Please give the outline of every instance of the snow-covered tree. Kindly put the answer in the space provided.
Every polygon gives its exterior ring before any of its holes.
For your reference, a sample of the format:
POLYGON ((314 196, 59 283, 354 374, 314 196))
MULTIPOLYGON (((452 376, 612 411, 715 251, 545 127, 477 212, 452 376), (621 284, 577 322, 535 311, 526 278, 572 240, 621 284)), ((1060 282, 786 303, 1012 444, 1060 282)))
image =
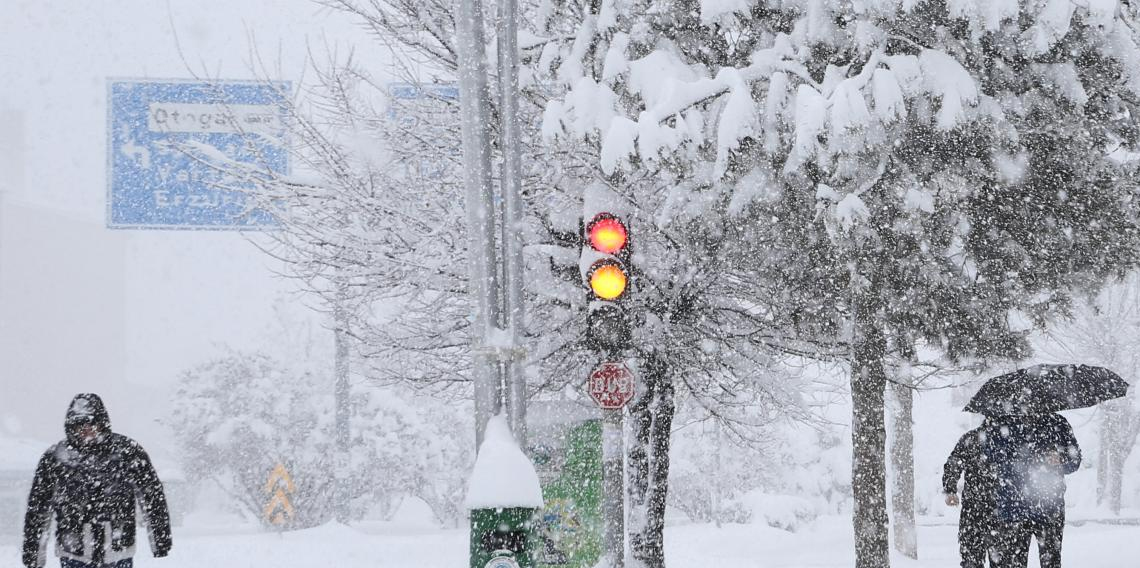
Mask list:
MULTIPOLYGON (((616 1, 550 2, 539 34, 549 40, 537 63, 569 91, 547 106, 543 131, 573 147, 623 199, 664 194, 670 206, 652 210, 654 226, 675 235, 686 221, 713 246, 736 246, 732 261, 765 291, 751 296, 780 328, 812 342, 847 346, 853 404, 853 482, 858 567, 888 566, 884 454, 884 393, 889 358, 912 359, 918 343, 928 343, 952 358, 971 356, 1020 358, 1029 353, 1024 331, 1007 325, 1012 312, 1042 323, 1047 314, 1068 308, 1071 288, 1090 286, 1132 264, 1136 241, 1128 172, 1105 157, 1114 146, 1135 144, 1134 102, 1140 87, 1140 58, 1134 36, 1131 8, 1116 2, 1018 1, 791 0, 750 2, 616 1)), ((726 270, 688 271, 651 259, 673 273, 676 289, 715 287, 726 270)))
POLYGON ((1077 361, 1104 366, 1116 372, 1133 385, 1125 398, 1107 402, 1097 407, 1100 418, 1097 464, 1097 503, 1118 516, 1122 506, 1126 462, 1136 447, 1140 432, 1140 397, 1135 386, 1140 380, 1140 301, 1140 276, 1133 272, 1124 280, 1102 290, 1097 296, 1078 302, 1068 317, 1054 321, 1036 344, 1041 355, 1053 362, 1064 363, 1077 361))
POLYGON ((425 97, 402 98, 391 96, 387 84, 377 84, 349 61, 330 60, 314 67, 315 84, 289 101, 290 140, 295 159, 294 172, 287 174, 229 163, 219 164, 233 179, 256 184, 258 191, 251 193, 260 205, 273 213, 282 230, 268 233, 272 240, 262 248, 285 262, 288 273, 320 299, 311 304, 340 318, 355 342, 353 351, 369 367, 368 375, 383 382, 435 386, 465 382, 470 363, 465 356, 466 316, 463 209, 455 156, 454 96, 430 90, 425 97))
MULTIPOLYGON (((1133 107, 1140 78, 1131 7, 1116 2, 928 0, 758 0, 747 2, 680 0, 550 0, 524 5, 523 88, 528 116, 541 112, 543 120, 525 131, 530 232, 551 210, 603 204, 621 206, 636 233, 634 313, 640 370, 647 392, 632 408, 636 442, 632 455, 634 555, 650 567, 664 565, 662 534, 671 425, 678 389, 730 424, 739 405, 785 406, 796 390, 769 371, 774 352, 847 358, 851 372, 854 512, 858 566, 887 566, 884 397, 889 361, 908 361, 924 342, 951 357, 1022 357, 1028 352, 1024 329, 1009 326, 1010 313, 1039 322, 1070 304, 1069 289, 1091 285, 1132 263, 1136 237, 1131 210, 1130 171, 1104 158, 1111 148, 1136 142, 1133 107)), ((429 241, 399 238, 403 224, 362 223, 364 230, 341 230, 345 215, 373 215, 372 210, 346 206, 325 218, 314 250, 331 250, 377 231, 393 244, 367 245, 382 267, 355 288, 394 291, 385 273, 411 267, 410 277, 438 270, 449 285, 423 285, 421 318, 378 318, 369 308, 358 311, 388 326, 376 338, 399 351, 400 372, 462 379, 466 348, 461 268, 442 249, 426 267, 414 256, 385 257, 387 246, 410 252, 429 241)), ((546 307, 527 311, 539 387, 556 387, 582 377, 590 358, 582 340, 583 298, 538 280, 528 300, 546 307)), ((451 5, 445 2, 332 2, 361 16, 379 35, 412 52, 445 80, 456 72, 451 5)), ((354 164, 331 153, 315 167, 322 182, 300 186, 306 200, 331 194, 354 164)), ((370 175, 356 185, 374 193, 389 186, 370 175)))
POLYGON ((840 365, 821 365, 808 361, 795 361, 785 369, 789 374, 806 375, 800 385, 812 384, 804 404, 812 414, 811 419, 790 420, 782 413, 753 416, 752 426, 730 429, 714 419, 702 408, 681 397, 671 451, 669 503, 696 521, 766 523, 792 532, 823 514, 840 514, 851 508, 850 441, 846 426, 839 421, 850 406, 844 387, 845 377, 840 365))
POLYGON ((405 497, 418 497, 427 504, 441 525, 457 527, 467 514, 461 506, 467 487, 467 480, 475 456, 474 433, 470 405, 418 396, 406 388, 389 387, 380 389, 367 388, 353 397, 351 427, 351 466, 344 474, 360 509, 364 506, 382 506, 390 515, 405 497))
MULTIPOLYGON (((367 374, 391 381, 408 381, 435 388, 467 384, 472 356, 462 211, 454 170, 439 180, 405 179, 394 166, 415 155, 451 158, 458 139, 454 114, 428 123, 435 126, 392 129, 380 112, 397 104, 371 81, 354 67, 328 66, 318 75, 320 86, 305 95, 313 101, 292 106, 293 139, 301 162, 295 174, 286 176, 248 169, 231 172, 260 186, 264 205, 277 213, 284 228, 271 252, 290 262, 293 272, 323 297, 331 310, 347 309, 358 352, 377 363, 367 374), (399 141, 408 138, 416 142, 410 150, 399 141)), ((662 535, 669 460, 668 449, 675 392, 691 395, 713 414, 730 425, 738 418, 729 408, 758 404, 771 408, 794 403, 795 385, 767 371, 772 344, 794 349, 799 344, 771 320, 766 285, 743 272, 735 261, 751 251, 728 230, 736 223, 723 217, 708 222, 690 215, 671 194, 660 192, 660 180, 649 174, 639 183, 629 218, 637 237, 637 291, 630 311, 639 322, 636 353, 646 389, 633 408, 638 442, 631 452, 640 523, 649 528, 638 532, 638 553, 663 563, 662 535), (710 285, 708 274, 724 274, 710 285)), ((529 248, 526 342, 534 392, 580 384, 597 357, 584 337, 587 308, 581 282, 569 284, 550 275, 551 219, 576 209, 580 217, 584 201, 626 199, 577 149, 543 145, 540 117, 549 94, 563 89, 537 70, 544 42, 530 39, 524 44, 524 152, 527 217, 522 230, 529 248)), ((457 72, 449 6, 430 3, 334 3, 359 15, 378 32, 422 57, 445 81, 457 72)))
POLYGON ((313 401, 313 378, 292 373, 264 356, 234 354, 205 364, 183 374, 176 391, 172 414, 167 423, 180 447, 184 468, 191 479, 214 481, 234 499, 249 517, 270 524, 261 512, 269 498, 264 488, 276 464, 282 464, 294 479, 297 491, 290 497, 297 513, 291 520, 294 526, 313 526, 327 520, 323 504, 330 500, 332 472, 320 451, 321 441, 330 442, 325 435, 328 419, 320 412, 319 397, 313 401))
POLYGON ((334 483, 345 480, 353 515, 358 518, 370 510, 391 513, 406 496, 420 497, 431 506, 441 523, 454 523, 460 516, 457 505, 474 454, 463 408, 441 403, 411 404, 411 394, 392 391, 359 390, 351 398, 352 459, 344 471, 336 471, 332 393, 328 381, 308 373, 299 373, 264 355, 235 352, 185 372, 177 387, 172 413, 167 422, 181 450, 184 469, 193 480, 214 482, 229 494, 247 516, 269 524, 262 512, 270 497, 264 487, 277 464, 282 464, 294 482, 295 490, 289 497, 295 513, 286 526, 290 528, 318 525, 332 518, 334 483))

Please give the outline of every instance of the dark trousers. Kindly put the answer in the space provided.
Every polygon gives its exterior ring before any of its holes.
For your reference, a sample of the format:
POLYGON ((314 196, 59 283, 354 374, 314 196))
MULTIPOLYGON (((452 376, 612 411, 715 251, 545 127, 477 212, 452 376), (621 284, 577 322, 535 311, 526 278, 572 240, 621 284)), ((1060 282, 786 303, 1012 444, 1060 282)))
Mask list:
POLYGON ((991 547, 992 535, 992 524, 988 512, 972 511, 968 509, 964 509, 961 516, 958 535, 961 561, 961 568, 985 568, 987 555, 991 547))
POLYGON ((1042 521, 1027 521, 1012 523, 1004 523, 999 531, 997 542, 998 568, 1023 568, 1027 566, 1031 537, 1037 539, 1041 568, 1060 568, 1064 522, 1063 513, 1057 517, 1042 521))
POLYGON ((71 559, 61 559, 61 568, 132 568, 133 564, 132 559, 128 558, 111 564, 91 564, 85 563, 71 559))

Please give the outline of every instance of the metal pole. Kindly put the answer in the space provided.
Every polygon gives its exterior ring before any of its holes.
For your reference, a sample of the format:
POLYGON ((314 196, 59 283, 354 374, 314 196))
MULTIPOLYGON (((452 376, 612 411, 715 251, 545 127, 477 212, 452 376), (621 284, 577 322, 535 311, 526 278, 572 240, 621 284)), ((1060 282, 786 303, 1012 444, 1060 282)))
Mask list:
POLYGON ((499 321, 500 282, 496 274, 495 228, 488 107, 490 99, 486 68, 482 12, 478 0, 459 0, 456 20, 458 45, 461 122, 467 223, 468 227, 469 287, 472 303, 471 349, 472 355, 477 444, 481 444, 487 420, 501 409, 501 398, 496 395, 502 382, 499 378, 499 365, 488 341, 499 321))
POLYGON ((607 409, 603 411, 603 446, 604 530, 604 553, 609 559, 609 567, 614 568, 623 568, 625 563, 625 521, 624 498, 624 456, 623 409, 607 409))
POLYGON ((520 341, 524 319, 523 276, 523 256, 520 229, 523 208, 521 186, 521 142, 518 103, 519 59, 517 33, 517 0, 499 0, 498 52, 500 115, 500 127, 503 158, 501 182, 503 212, 502 236, 504 307, 503 327, 506 331, 511 349, 504 365, 504 377, 507 383, 508 421, 520 447, 526 449, 526 389, 524 369, 525 363, 520 341))

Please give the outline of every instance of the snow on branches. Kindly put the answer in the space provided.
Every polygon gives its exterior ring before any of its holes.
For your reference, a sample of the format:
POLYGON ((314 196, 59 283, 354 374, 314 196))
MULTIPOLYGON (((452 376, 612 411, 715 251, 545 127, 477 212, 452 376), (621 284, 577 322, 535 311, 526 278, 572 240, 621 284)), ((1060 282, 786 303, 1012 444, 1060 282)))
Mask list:
POLYGON ((807 164, 823 168, 827 183, 838 191, 858 197, 860 189, 846 162, 848 157, 892 151, 900 120, 949 131, 967 124, 986 123, 999 132, 1008 131, 1009 113, 1021 113, 1021 104, 1004 93, 984 88, 978 81, 988 82, 979 50, 995 51, 987 60, 1020 56, 1042 59, 1029 70, 1037 81, 1052 85, 1076 105, 1089 100, 1082 76, 1071 63, 1055 62, 1055 50, 1079 40, 1070 32, 1076 24, 1086 37, 1083 49, 1119 63, 1122 85, 1133 95, 1140 93, 1140 54, 1127 21, 1117 17, 1116 0, 1076 3, 1069 0, 950 0, 942 17, 966 28, 960 32, 943 27, 926 38, 908 28, 921 21, 939 17, 932 4, 915 0, 884 0, 852 3, 825 0, 774 2, 766 9, 782 17, 760 22, 748 12, 751 3, 732 0, 705 0, 699 3, 701 29, 680 32, 691 37, 669 37, 647 31, 663 27, 653 15, 684 8, 685 2, 656 3, 645 15, 637 15, 638 2, 615 3, 625 24, 608 33, 586 20, 562 55, 557 78, 570 87, 564 97, 550 102, 543 124, 545 139, 598 137, 602 144, 598 163, 604 173, 635 170, 643 163, 694 158, 691 148, 708 148, 714 179, 737 178, 757 161, 739 159, 741 145, 753 140, 763 141, 763 160, 779 167, 784 175, 800 175, 807 164), (714 40, 696 54, 683 44, 704 33, 729 41, 721 58, 713 55, 714 40), (585 43, 605 52, 600 77, 590 71, 585 43), (949 33, 986 45, 972 49, 946 40, 949 33), (1020 16, 1032 22, 1023 32, 1012 19, 1020 16), (646 26, 629 25, 640 17, 650 23, 646 26))

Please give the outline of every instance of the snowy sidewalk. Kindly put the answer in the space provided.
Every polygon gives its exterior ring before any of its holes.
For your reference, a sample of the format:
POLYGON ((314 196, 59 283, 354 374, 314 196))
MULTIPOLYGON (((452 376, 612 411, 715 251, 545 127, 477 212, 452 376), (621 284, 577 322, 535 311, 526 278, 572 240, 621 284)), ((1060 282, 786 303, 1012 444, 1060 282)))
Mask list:
MULTIPOLYGON (((667 533, 667 556, 670 567, 683 568, 702 566, 715 566, 720 568, 849 568, 854 565, 853 538, 850 519, 833 517, 820 520, 800 533, 789 533, 774 529, 752 525, 726 525, 719 529, 710 525, 694 525, 671 527, 667 533)), ((1065 565, 1080 568, 1136 568, 1137 560, 1133 552, 1134 543, 1140 536, 1140 529, 1129 526, 1088 525, 1067 528, 1063 553, 1065 565)), ((957 525, 919 526, 920 559, 916 561, 897 556, 892 559, 892 566, 899 568, 949 568, 958 566, 957 525)), ((1035 546, 1028 566, 1037 567, 1035 546)))
MULTIPOLYGON (((467 566, 467 531, 388 526, 353 528, 330 525, 314 529, 282 534, 255 533, 242 526, 223 534, 216 529, 189 527, 175 533, 175 547, 169 559, 151 560, 144 544, 136 565, 140 568, 268 568, 272 567, 307 568, 462 568, 467 566)), ((852 539, 849 519, 834 517, 822 519, 802 532, 792 533, 757 525, 691 525, 675 526, 667 528, 667 555, 670 568, 850 568, 853 564, 852 539)), ((1136 526, 1086 525, 1067 530, 1064 553, 1065 565, 1080 568, 1134 568, 1137 564, 1134 548, 1140 532, 1136 526)), ((948 568, 957 565, 956 526, 920 526, 920 561, 896 558, 892 565, 898 568, 948 568)), ((0 547, 0 567, 18 567, 18 548, 8 539, 0 547)), ((1036 559, 1031 557, 1030 567, 1037 567, 1036 559)), ((53 557, 47 566, 58 565, 53 557)))

